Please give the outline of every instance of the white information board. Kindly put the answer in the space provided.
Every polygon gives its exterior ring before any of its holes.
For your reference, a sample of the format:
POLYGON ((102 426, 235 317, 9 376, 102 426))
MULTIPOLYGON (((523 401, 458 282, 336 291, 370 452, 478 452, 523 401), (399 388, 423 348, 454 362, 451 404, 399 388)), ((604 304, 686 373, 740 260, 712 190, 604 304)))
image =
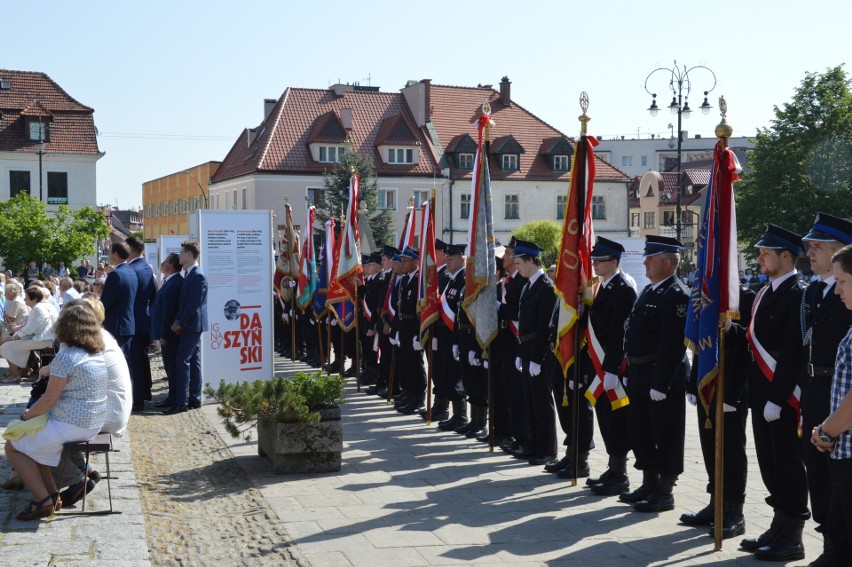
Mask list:
POLYGON ((196 215, 201 253, 200 263, 208 281, 208 297, 207 302, 210 331, 202 336, 202 381, 216 387, 222 379, 228 383, 273 378, 273 323, 272 292, 273 263, 272 212, 268 210, 260 211, 222 211, 200 210, 196 215))
POLYGON ((146 241, 144 255, 145 260, 152 268, 155 279, 158 284, 160 283, 160 265, 161 263, 158 258, 158 248, 155 242, 146 241))
POLYGON ((644 253, 645 242, 645 238, 613 238, 613 240, 624 246, 625 250, 621 257, 620 267, 634 278, 637 284, 637 293, 641 293, 642 289, 651 282, 646 276, 643 253, 644 253))

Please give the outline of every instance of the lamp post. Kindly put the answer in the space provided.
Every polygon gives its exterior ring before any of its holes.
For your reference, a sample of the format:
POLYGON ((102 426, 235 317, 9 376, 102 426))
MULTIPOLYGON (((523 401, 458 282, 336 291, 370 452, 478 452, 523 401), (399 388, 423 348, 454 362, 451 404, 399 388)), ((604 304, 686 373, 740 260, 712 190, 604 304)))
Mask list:
POLYGON ((45 148, 45 144, 42 138, 42 134, 40 130, 38 147, 39 169, 39 189, 40 201, 44 203, 43 192, 43 156, 45 148))
POLYGON ((204 208, 207 209, 209 208, 208 196, 206 195, 200 182, 197 177, 188 170, 182 170, 180 173, 186 174, 194 179, 197 185, 200 193, 203 198, 204 202, 204 208))
POLYGON ((685 66, 679 68, 675 60, 672 68, 661 67, 654 70, 645 78, 645 89, 647 93, 652 95, 652 102, 648 110, 653 118, 658 115, 659 108, 656 101, 657 94, 652 92, 648 88, 648 82, 652 76, 661 71, 669 74, 669 88, 673 95, 672 101, 668 107, 672 113, 677 115, 677 129, 678 133, 677 146, 677 178, 676 211, 676 238, 681 241, 681 206, 682 178, 681 174, 683 133, 682 128, 682 118, 688 118, 692 111, 688 103, 688 97, 692 89, 692 83, 689 74, 697 70, 707 71, 712 77, 712 86, 704 92, 704 101, 699 107, 703 115, 709 114, 711 107, 706 96, 716 87, 716 77, 714 72, 706 66, 700 65, 689 68, 685 66))

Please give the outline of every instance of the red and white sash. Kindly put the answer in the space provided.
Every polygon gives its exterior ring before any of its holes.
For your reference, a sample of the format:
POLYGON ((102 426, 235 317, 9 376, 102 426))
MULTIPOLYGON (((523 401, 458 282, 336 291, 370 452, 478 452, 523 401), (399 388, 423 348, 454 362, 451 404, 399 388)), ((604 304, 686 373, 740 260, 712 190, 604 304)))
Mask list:
MULTIPOLYGON (((629 399, 620 381, 617 384, 615 390, 604 390, 603 383, 603 379, 605 372, 602 367, 602 361, 605 357, 605 353, 594 331, 590 320, 586 330, 586 341, 588 352, 594 368, 596 376, 589 386, 585 394, 590 403, 594 406, 601 395, 605 391, 610 402, 613 410, 621 408, 629 404, 629 399)), ((623 373, 623 365, 621 370, 623 373)))
POLYGON ((440 297, 441 318, 450 331, 454 331, 456 314, 450 307, 447 299, 446 298, 446 290, 449 289, 449 283, 440 297))

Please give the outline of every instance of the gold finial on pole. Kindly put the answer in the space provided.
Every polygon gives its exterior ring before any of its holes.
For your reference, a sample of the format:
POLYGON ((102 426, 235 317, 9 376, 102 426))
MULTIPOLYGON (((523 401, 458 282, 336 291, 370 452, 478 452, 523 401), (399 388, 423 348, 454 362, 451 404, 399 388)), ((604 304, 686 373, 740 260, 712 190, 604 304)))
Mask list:
POLYGON ((488 117, 485 124, 485 141, 490 143, 490 132, 491 122, 490 118, 491 114, 491 106, 489 101, 485 100, 482 106, 482 113, 488 117))
POLYGON ((721 122, 715 127, 715 133, 718 138, 725 139, 730 138, 733 132, 732 127, 726 122, 727 104, 724 96, 720 96, 719 101, 719 107, 722 118, 721 122))
POLYGON ((585 113, 588 109, 589 103, 589 99, 588 95, 586 91, 582 91, 579 100, 580 106, 583 112, 581 116, 578 117, 578 119, 581 123, 581 135, 584 136, 587 134, 587 123, 592 119, 585 113))

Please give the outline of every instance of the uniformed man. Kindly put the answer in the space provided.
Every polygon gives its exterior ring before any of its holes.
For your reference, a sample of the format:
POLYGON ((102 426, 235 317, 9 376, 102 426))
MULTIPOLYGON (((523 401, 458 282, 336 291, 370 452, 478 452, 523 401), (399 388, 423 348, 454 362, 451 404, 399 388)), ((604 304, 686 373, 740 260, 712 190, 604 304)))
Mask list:
POLYGON ((529 464, 542 466, 556 457, 555 406, 547 374, 543 369, 550 347, 549 340, 549 324, 557 301, 552 282, 541 268, 541 248, 536 243, 516 239, 513 257, 520 274, 528 280, 521 291, 519 306, 519 349, 515 361, 516 369, 521 372, 530 423, 530 439, 527 446, 520 446, 511 454, 520 459, 528 459, 529 464))
POLYGON ((505 248, 502 263, 508 274, 504 279, 498 308, 499 332, 496 342, 502 354, 501 363, 501 375, 508 400, 511 438, 503 439, 497 444, 505 451, 511 453, 515 451, 526 452, 530 437, 528 412, 522 373, 516 368, 515 362, 519 348, 518 335, 519 305, 521 292, 527 280, 520 272, 515 264, 513 256, 517 238, 513 236, 505 248))
POLYGON ((422 350, 419 340, 420 320, 416 310, 418 298, 419 250, 406 246, 401 255, 401 267, 403 274, 399 287, 399 302, 397 310, 399 321, 397 339, 399 349, 397 361, 401 385, 409 404, 399 408, 400 413, 407 415, 417 414, 425 409, 426 383, 426 374, 422 350))
POLYGON ((798 257, 805 253, 801 237, 779 226, 770 224, 756 246, 760 250, 758 258, 761 271, 771 282, 761 290, 755 300, 748 338, 753 359, 749 368, 749 392, 755 449, 762 478, 770 495, 766 501, 775 509, 770 529, 757 538, 742 540, 741 548, 762 559, 782 561, 805 558, 801 537, 804 524, 810 515, 808 509, 807 476, 801 454, 801 444, 798 437, 799 426, 797 393, 804 353, 800 313, 804 285, 795 267, 798 257))
MULTIPOLYGON (((747 478, 746 425, 748 414, 747 383, 748 366, 750 362, 746 333, 749 325, 755 294, 747 284, 740 284, 739 297, 739 320, 729 322, 725 338, 724 379, 724 460, 723 487, 724 497, 722 538, 726 539, 742 534, 745 530, 743 511, 747 478)), ((696 360, 693 364, 689 382, 687 398, 691 405, 696 406, 699 437, 705 468, 708 476, 707 492, 711 495, 709 504, 698 512, 681 514, 680 520, 683 524, 693 526, 710 526, 714 523, 715 501, 715 471, 716 397, 711 398, 709 415, 697 398, 698 386, 698 365, 696 360), (713 428, 706 428, 708 419, 713 428)))
POLYGON ((627 392, 630 400, 629 421, 631 443, 636 459, 635 467, 643 472, 643 484, 633 492, 621 494, 620 501, 632 504, 638 512, 659 512, 674 509, 673 486, 683 469, 685 422, 685 391, 688 362, 685 356, 684 331, 689 291, 676 275, 682 244, 674 238, 648 235, 644 251, 646 275, 650 281, 637 300, 628 318, 625 333, 625 347, 627 359, 627 392))
POLYGON ((438 428, 444 431, 453 431, 468 425, 466 402, 459 358, 459 345, 457 339, 457 315, 465 284, 465 245, 457 244, 444 246, 445 254, 444 258, 443 283, 439 277, 441 287, 440 304, 440 319, 435 323, 434 331, 438 349, 433 355, 433 361, 437 361, 437 372, 433 373, 436 402, 432 416, 433 420, 438 421, 438 428), (452 418, 449 414, 449 405, 452 404, 452 418))
POLYGON ((487 372, 484 366, 483 352, 476 338, 476 331, 461 303, 464 299, 464 288, 462 288, 462 296, 457 309, 457 322, 456 337, 463 385, 470 407, 471 420, 468 424, 456 429, 456 433, 462 434, 470 438, 487 433, 488 390, 487 385, 487 372))
MULTIPOLYGON (((852 243, 852 222, 821 212, 817 216, 809 233, 802 239, 807 246, 807 253, 812 270, 818 279, 809 285, 803 297, 805 374, 801 381, 801 409, 804 432, 809 432, 824 421, 830 413, 831 395, 831 381, 838 347, 852 324, 852 312, 847 310, 839 296, 834 293, 836 283, 832 271, 831 256, 845 245, 852 243)), ((832 481, 829 470, 829 454, 818 450, 811 443, 808 434, 801 437, 803 458, 806 467, 812 515, 817 525, 817 531, 823 534, 824 550, 820 557, 809 565, 818 567, 833 565, 833 545, 825 528, 828 515, 832 481)))
MULTIPOLYGON (((359 311, 361 318, 359 329, 361 336, 361 347, 360 356, 362 368, 361 385, 375 385, 378 380, 378 353, 379 349, 378 338, 374 323, 374 318, 378 318, 381 302, 377 292, 381 286, 381 255, 378 251, 365 256, 363 265, 364 273, 364 284, 359 292, 361 303, 359 311)), ((369 389, 365 392, 369 394, 369 389)))
MULTIPOLYGON (((388 287, 394 279, 392 259, 399 251, 393 247, 384 245, 380 253, 380 258, 382 270, 379 274, 379 283, 375 292, 378 302, 373 320, 372 327, 379 339, 379 346, 380 352, 378 377, 374 392, 368 392, 383 398, 387 396, 387 391, 391 370, 391 364, 394 345, 390 343, 392 316, 388 309, 392 303, 388 293, 388 287)), ((398 391, 398 382, 394 388, 398 391)))

